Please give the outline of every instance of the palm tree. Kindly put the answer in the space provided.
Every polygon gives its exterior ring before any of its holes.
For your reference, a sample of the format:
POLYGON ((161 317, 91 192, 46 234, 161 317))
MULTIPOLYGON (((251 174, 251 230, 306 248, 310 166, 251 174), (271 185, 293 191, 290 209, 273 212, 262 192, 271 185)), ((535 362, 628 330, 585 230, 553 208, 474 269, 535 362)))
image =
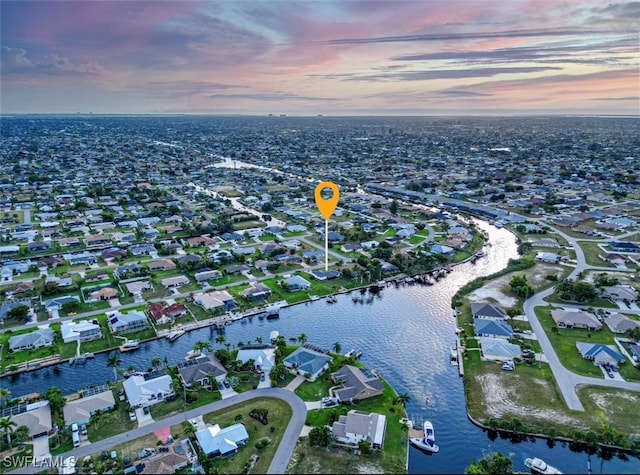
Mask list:
POLYGON ((308 336, 304 333, 302 333, 298 336, 297 341, 302 345, 304 345, 308 340, 308 336))
POLYGON ((127 373, 131 374, 136 372, 137 370, 136 366, 134 364, 130 364, 127 368, 127 373))
POLYGON ((263 340, 263 338, 261 337, 256 337, 255 340, 257 344, 262 344, 263 340))
POLYGON ((7 402, 10 398, 11 392, 9 389, 4 388, 0 388, 0 407, 4 407, 7 403, 7 402))
POLYGON ((205 340, 200 340, 195 343, 193 348, 194 352, 194 353, 198 354, 202 353, 203 350, 206 350, 211 351, 212 347, 211 343, 209 341, 205 340))
POLYGON ((190 438, 194 436, 196 432, 196 430, 193 424, 189 423, 187 423, 185 428, 184 431, 185 435, 190 438))
POLYGON ((216 337, 215 342, 221 345, 222 348, 222 346, 225 342, 226 340, 224 335, 220 334, 216 337))
POLYGON ((9 447, 11 447, 12 443, 11 439, 11 435, 14 431, 14 427, 17 427, 17 423, 11 419, 11 416, 0 418, 0 429, 6 434, 7 440, 9 447))
POLYGON ((117 371, 118 367, 121 363, 121 359, 119 357, 117 353, 112 353, 108 358, 107 362, 107 366, 112 368, 114 373, 114 380, 117 381, 117 371))
POLYGON ((339 354, 341 351, 342 347, 339 341, 336 341, 333 345, 333 349, 336 354, 339 354))
POLYGON ((396 400, 396 401, 404 406, 406 406, 406 404, 410 402, 411 398, 407 393, 403 393, 399 394, 396 400))
POLYGON ((154 357, 153 359, 152 357, 151 364, 154 369, 155 369, 161 365, 162 363, 162 359, 159 357, 154 357))

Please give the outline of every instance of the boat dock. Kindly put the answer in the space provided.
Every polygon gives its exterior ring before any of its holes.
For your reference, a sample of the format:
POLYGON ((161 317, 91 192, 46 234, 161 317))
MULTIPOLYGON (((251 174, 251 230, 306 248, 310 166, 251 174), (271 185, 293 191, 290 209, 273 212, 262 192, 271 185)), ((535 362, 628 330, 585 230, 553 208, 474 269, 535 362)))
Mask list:
POLYGON ((463 353, 461 345, 460 338, 459 334, 456 334, 456 344, 457 358, 459 375, 460 377, 464 376, 463 357, 463 353))

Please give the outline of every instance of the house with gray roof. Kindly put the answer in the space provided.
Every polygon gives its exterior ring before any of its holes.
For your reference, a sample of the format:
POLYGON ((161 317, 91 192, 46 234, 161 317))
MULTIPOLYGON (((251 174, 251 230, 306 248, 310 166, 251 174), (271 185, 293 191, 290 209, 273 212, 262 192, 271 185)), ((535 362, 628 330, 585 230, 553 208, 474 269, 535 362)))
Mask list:
POLYGON ((218 359, 213 355, 202 355, 193 359, 178 364, 178 371, 183 384, 187 387, 192 387, 194 383, 198 383, 204 387, 211 387, 210 377, 213 377, 217 382, 221 382, 227 377, 227 371, 218 359))
POLYGON ((482 302, 475 302, 471 303, 472 318, 478 318, 498 320, 506 320, 508 316, 502 307, 498 305, 482 302))
POLYGON ((316 380, 328 367, 331 360, 332 360, 331 356, 303 347, 297 349, 283 360, 285 367, 294 370, 301 375, 305 375, 306 379, 312 382, 316 380))
POLYGON ((356 367, 351 365, 346 365, 330 375, 335 384, 342 384, 342 388, 334 390, 334 395, 342 402, 366 399, 383 394, 383 383, 373 371, 356 367))
POLYGON ((311 286, 310 282, 299 276, 295 275, 288 278, 283 281, 291 292, 301 291, 309 289, 311 286))
POLYGON ((632 286, 628 285, 617 285, 613 286, 602 287, 602 297, 610 300, 613 302, 621 302, 625 300, 632 302, 638 299, 638 293, 632 286))
POLYGON ((23 300, 9 301, 5 302, 0 305, 0 319, 4 320, 8 317, 8 313, 13 309, 22 306, 26 306, 31 310, 31 299, 21 299, 23 300))
POLYGON ((138 311, 131 311, 127 313, 122 313, 118 312, 109 316, 108 319, 108 323, 109 327, 113 333, 124 334, 145 329, 148 325, 148 320, 144 312, 138 311))
POLYGON ((580 311, 572 311, 555 309, 551 311, 551 316, 559 328, 582 328, 597 331, 601 329, 602 325, 598 319, 591 313, 580 311))
POLYGON ((109 411, 115 408, 115 401, 112 390, 105 386, 105 390, 89 395, 82 395, 82 397, 76 399, 68 400, 63 407, 63 413, 66 426, 74 424, 88 424, 91 417, 96 413, 109 411))
POLYGON ((605 322, 612 332, 617 333, 625 333, 630 330, 640 327, 640 322, 636 320, 633 320, 620 313, 613 313, 606 318, 605 322))
POLYGON ((333 423, 331 430, 332 435, 341 443, 356 446, 362 440, 367 441, 374 448, 382 448, 386 430, 386 416, 375 413, 368 413, 356 410, 350 410, 347 415, 340 415, 338 421, 333 423))
POLYGON ((26 350, 31 350, 52 345, 54 341, 54 333, 52 329, 48 328, 42 328, 29 333, 12 336, 9 340, 9 350, 12 352, 26 350))
POLYGON ((241 292, 241 296, 252 302, 262 301, 266 300, 270 297, 272 293, 271 289, 267 286, 258 282, 246 289, 241 292))

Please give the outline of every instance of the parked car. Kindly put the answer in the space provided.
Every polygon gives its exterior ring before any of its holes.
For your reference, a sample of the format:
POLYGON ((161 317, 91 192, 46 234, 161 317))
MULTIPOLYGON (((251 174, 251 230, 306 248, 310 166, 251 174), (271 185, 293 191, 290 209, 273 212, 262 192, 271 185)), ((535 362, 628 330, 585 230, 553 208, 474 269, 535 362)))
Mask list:
POLYGON ((149 415, 150 413, 149 408, 146 406, 144 406, 143 409, 143 411, 145 415, 149 415))
POLYGON ((85 424, 82 424, 80 428, 80 432, 81 434, 86 436, 88 432, 85 424))
POLYGON ((607 376, 608 374, 609 378, 613 379, 614 377, 613 373, 611 371, 607 371, 607 376))
POLYGON ((223 382, 225 387, 226 388, 230 388, 230 384, 227 380, 223 380, 225 381, 223 382))
POLYGON ((260 376, 260 381, 265 381, 265 373, 261 373, 260 376))
POLYGON ((130 421, 135 422, 137 419, 136 415, 134 411, 130 411, 129 413, 130 421))

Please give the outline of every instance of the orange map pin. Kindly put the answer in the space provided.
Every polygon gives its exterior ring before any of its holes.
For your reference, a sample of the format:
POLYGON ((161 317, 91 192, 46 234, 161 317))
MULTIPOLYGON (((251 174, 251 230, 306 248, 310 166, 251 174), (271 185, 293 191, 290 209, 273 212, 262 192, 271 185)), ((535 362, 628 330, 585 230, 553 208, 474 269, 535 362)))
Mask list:
POLYGON ((339 188, 335 183, 326 181, 318 184, 315 190, 315 201, 318 209, 325 220, 329 220, 335 211, 339 200, 339 188), (331 190, 332 194, 331 198, 325 199, 322 195, 322 191, 328 188, 331 190))

